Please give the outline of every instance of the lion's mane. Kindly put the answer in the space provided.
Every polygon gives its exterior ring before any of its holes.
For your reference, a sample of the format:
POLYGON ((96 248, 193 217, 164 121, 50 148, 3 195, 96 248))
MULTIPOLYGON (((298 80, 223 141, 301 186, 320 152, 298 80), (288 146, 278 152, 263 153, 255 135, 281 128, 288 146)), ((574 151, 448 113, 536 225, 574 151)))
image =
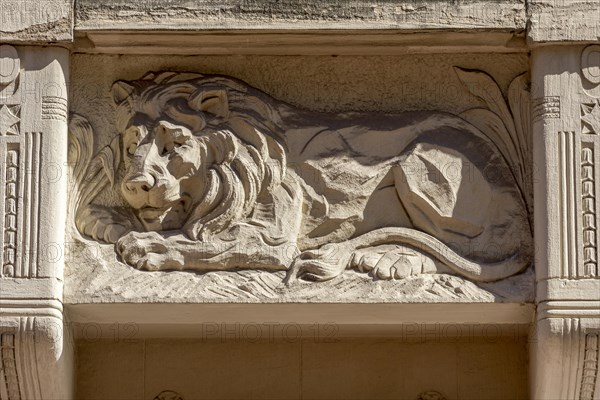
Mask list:
POLYGON ((165 73, 150 73, 140 80, 125 82, 132 88, 121 103, 117 102, 117 128, 123 133, 132 116, 137 112, 165 113, 172 121, 189 127, 199 142, 201 150, 202 168, 197 172, 204 175, 207 183, 204 191, 196 202, 182 231, 192 239, 205 240, 249 216, 258 201, 268 202, 273 189, 281 184, 286 174, 286 153, 279 107, 286 107, 283 103, 262 100, 265 95, 261 92, 233 79, 212 75, 165 73), (227 116, 217 116, 198 110, 197 103, 204 93, 220 93, 227 105, 227 116))

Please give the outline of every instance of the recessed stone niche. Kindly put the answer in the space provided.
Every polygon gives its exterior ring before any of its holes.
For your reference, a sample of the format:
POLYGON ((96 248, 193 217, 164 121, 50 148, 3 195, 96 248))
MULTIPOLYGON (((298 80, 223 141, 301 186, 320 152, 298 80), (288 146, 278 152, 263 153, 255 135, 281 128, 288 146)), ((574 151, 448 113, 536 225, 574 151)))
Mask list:
MULTIPOLYGON (((276 56, 276 55, 184 56, 78 54, 72 58, 72 163, 81 162, 77 157, 87 157, 88 170, 74 170, 69 255, 65 271, 67 302, 78 333, 78 398, 151 398, 164 389, 175 390, 182 398, 431 398, 438 390, 440 398, 526 398, 526 338, 534 298, 534 269, 527 242, 531 240, 528 164, 531 154, 516 153, 493 134, 505 136, 510 141, 510 131, 488 126, 484 117, 510 126, 529 141, 527 127, 520 125, 520 100, 527 95, 528 56, 519 51, 506 54, 404 54, 375 56, 276 56), (125 139, 143 111, 148 118, 164 122, 164 130, 178 130, 166 99, 155 105, 152 99, 159 96, 185 99, 179 106, 193 114, 191 101, 202 107, 203 96, 213 102, 197 112, 205 133, 194 131, 188 118, 184 128, 201 140, 226 129, 236 140, 237 154, 249 154, 239 149, 251 143, 262 153, 260 142, 252 142, 235 119, 244 113, 258 119, 252 129, 272 129, 261 140, 280 140, 288 177, 279 177, 290 193, 298 186, 304 205, 259 187, 253 195, 242 181, 249 171, 233 166, 246 196, 254 196, 224 235, 206 229, 200 234, 183 221, 165 228, 144 220, 144 206, 136 208, 136 197, 154 196, 135 182, 143 170, 133 172, 134 179, 128 188, 132 165, 149 154, 140 155, 153 128, 134 132, 132 142, 125 139), (180 243, 220 243, 215 249, 192 249, 190 257, 209 262, 155 263, 142 252, 156 248, 142 232, 169 238, 180 228, 180 243), (305 277, 299 269, 292 278, 290 270, 313 258, 326 263, 355 253, 363 265, 344 265, 335 274, 305 277), (505 247, 472 241, 461 246, 443 233, 458 229, 460 237, 479 236, 485 241, 485 225, 503 225, 518 245, 505 247), (357 249, 343 248, 343 239, 368 238, 374 229, 383 229, 378 242, 359 244, 357 249), (423 230, 433 236, 437 228, 450 246, 414 241, 423 230), (298 231, 285 248, 271 244, 298 223, 298 231), (520 265, 498 276, 486 276, 507 267, 501 262, 512 257, 521 258, 520 265), (128 380, 116 385, 122 375, 110 360, 121 356, 128 380), (490 270, 474 276, 471 271, 461 274, 461 265, 479 265, 490 270), (336 132, 354 142, 336 150, 336 132), (406 165, 401 171, 377 172, 388 165, 406 165), (328 260, 324 246, 341 243, 328 260), (391 192, 369 202, 382 187, 391 187, 391 192), (253 114, 270 107, 269 121, 253 114), (352 186, 362 179, 371 192, 352 186), (346 167, 356 172, 336 180, 346 167), (523 179, 518 184, 513 175, 520 167, 523 179), (517 192, 515 205, 503 208, 517 192), (270 249, 270 256, 261 255, 260 246, 270 249), (113 330, 119 339, 115 344, 110 337, 113 330), (475 155, 488 152, 484 162, 475 155)), ((268 151, 267 168, 282 161, 268 151)))

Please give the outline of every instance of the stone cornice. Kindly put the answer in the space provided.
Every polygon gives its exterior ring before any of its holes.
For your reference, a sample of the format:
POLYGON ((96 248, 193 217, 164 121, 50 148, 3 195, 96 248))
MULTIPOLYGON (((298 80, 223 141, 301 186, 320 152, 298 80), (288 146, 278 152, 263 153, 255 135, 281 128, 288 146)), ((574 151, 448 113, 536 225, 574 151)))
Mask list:
POLYGON ((74 33, 140 31, 166 32, 233 31, 288 31, 292 32, 325 30, 397 30, 405 32, 424 31, 486 31, 517 33, 527 30, 530 46, 552 43, 595 42, 600 35, 600 5, 594 0, 464 0, 458 3, 439 0, 405 0, 392 2, 380 0, 375 2, 358 1, 350 3, 338 0, 319 2, 305 0, 300 2, 251 0, 229 4, 212 0, 197 2, 182 0, 165 2, 160 0, 137 2, 117 0, 45 0, 0 0, 0 42, 40 44, 45 43, 68 43, 74 41, 74 33))
POLYGON ((320 1, 309 0, 295 1, 288 0, 280 1, 251 0, 228 2, 213 0, 198 1, 178 0, 172 1, 152 0, 144 2, 135 2, 124 0, 79 0, 76 5, 76 29, 82 31, 102 29, 106 30, 149 29, 174 30, 241 29, 288 29, 292 30, 315 29, 497 29, 505 30, 524 29, 526 25, 525 0, 463 0, 459 2, 450 2, 445 0, 355 1, 330 0, 320 1))

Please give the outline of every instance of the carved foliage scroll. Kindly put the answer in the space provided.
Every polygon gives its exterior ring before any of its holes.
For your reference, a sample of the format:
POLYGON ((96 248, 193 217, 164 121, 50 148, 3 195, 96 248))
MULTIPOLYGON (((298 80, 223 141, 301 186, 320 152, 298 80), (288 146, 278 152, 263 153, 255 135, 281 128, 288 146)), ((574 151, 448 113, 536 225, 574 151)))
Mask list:
MULTIPOLYGON (((508 101, 505 100, 496 82, 486 73, 479 71, 468 71, 456 68, 457 73, 467 88, 485 104, 486 108, 476 108, 463 112, 461 116, 480 129, 498 148, 508 162, 526 202, 530 218, 533 212, 533 191, 531 166, 532 162, 532 144, 531 119, 529 83, 526 74, 519 75, 511 83, 508 90, 508 101)), ((554 99, 545 103, 554 109, 554 99)))

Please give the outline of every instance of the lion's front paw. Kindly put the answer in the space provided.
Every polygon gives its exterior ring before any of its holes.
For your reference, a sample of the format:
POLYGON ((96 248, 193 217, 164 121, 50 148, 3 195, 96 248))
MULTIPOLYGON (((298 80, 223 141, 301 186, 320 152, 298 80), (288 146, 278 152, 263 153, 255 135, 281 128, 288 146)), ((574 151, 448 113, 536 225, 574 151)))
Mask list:
POLYGON ((399 279, 414 275, 424 273, 436 268, 433 265, 433 261, 419 252, 404 246, 396 245, 380 245, 382 246, 369 247, 355 250, 349 267, 357 269, 362 272, 367 272, 375 278, 386 280, 399 279))
POLYGON ((182 257, 176 249, 172 247, 167 239, 155 232, 130 232, 118 240, 116 247, 118 253, 124 263, 141 270, 154 271, 165 270, 182 269, 184 264, 182 257))
POLYGON ((351 253, 345 244, 333 243, 325 245, 318 249, 305 251, 300 254, 294 261, 286 277, 285 282, 289 283, 295 279, 301 279, 313 281, 324 281, 332 279, 339 275, 347 268, 351 253))
POLYGON ((105 207, 96 205, 89 205, 78 213, 76 217, 76 224, 81 234, 88 236, 95 240, 101 241, 112 244, 117 242, 118 239, 133 229, 133 225, 130 221, 131 216, 127 216, 115 209, 109 209, 105 207))

